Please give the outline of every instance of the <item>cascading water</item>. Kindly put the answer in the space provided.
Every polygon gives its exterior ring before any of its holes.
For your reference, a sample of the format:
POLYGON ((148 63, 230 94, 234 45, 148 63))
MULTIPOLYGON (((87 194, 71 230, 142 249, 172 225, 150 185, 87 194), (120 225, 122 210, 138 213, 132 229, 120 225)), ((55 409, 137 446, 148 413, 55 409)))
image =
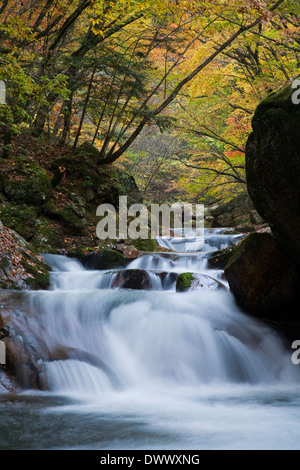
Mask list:
MULTIPOLYGON (((174 272, 196 272, 216 277, 227 286, 221 271, 208 270, 206 259, 206 253, 236 242, 235 235, 222 235, 221 231, 209 231, 203 250, 199 253, 165 253, 147 254, 131 262, 125 269, 142 269, 148 271, 152 289, 145 291, 113 287, 118 270, 104 271, 86 271, 79 262, 62 256, 46 255, 46 261, 53 266, 51 291, 28 292, 25 297, 26 310, 30 312, 28 320, 31 328, 36 330, 53 355, 53 360, 46 363, 45 368, 50 392, 40 394, 50 401, 42 411, 33 407, 36 423, 28 411, 23 413, 23 420, 32 432, 39 434, 33 446, 55 448, 179 448, 297 448, 300 433, 296 424, 300 416, 299 398, 299 371, 292 363, 290 353, 277 333, 264 324, 242 313, 236 306, 228 288, 217 290, 202 290, 180 293, 175 292, 174 272), (50 424, 63 430, 49 437, 50 424), (47 419, 48 429, 43 425, 41 415, 47 419), (87 433, 83 436, 78 427, 83 426, 87 433), (63 404, 55 402, 63 397, 63 404)), ((169 248, 177 245, 169 241, 169 248)), ((35 396, 28 392, 24 397, 35 396)), ((21 442, 26 446, 26 438, 21 442)))

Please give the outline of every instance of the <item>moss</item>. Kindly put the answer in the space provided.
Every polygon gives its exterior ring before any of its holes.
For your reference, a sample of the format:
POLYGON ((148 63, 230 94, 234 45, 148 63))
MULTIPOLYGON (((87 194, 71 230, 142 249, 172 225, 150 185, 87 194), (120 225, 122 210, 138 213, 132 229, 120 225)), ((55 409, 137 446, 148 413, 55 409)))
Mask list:
POLYGON ((176 291, 183 292, 187 291, 191 286, 192 282, 194 279, 194 277, 192 273, 186 272, 187 273, 182 273, 179 275, 178 276, 176 282, 176 291))
MULTIPOLYGON (((232 254, 225 265, 225 269, 227 269, 239 259, 240 255, 244 252, 246 248, 252 247, 252 249, 255 249, 257 234, 258 233, 254 232, 246 236, 240 244, 235 247, 232 254)), ((268 236, 265 234, 259 234, 260 238, 262 236, 268 236)))
POLYGON ((30 238, 34 235, 35 231, 35 223, 38 211, 37 207, 28 206, 24 204, 22 205, 13 205, 7 202, 3 203, 0 203, 0 218, 4 225, 14 230, 26 239, 30 238))
POLYGON ((0 280, 0 288, 3 289, 7 289, 22 290, 22 287, 21 287, 15 282, 11 280, 7 280, 10 282, 6 282, 1 279, 0 280))
POLYGON ((0 269, 2 269, 8 266, 9 262, 7 258, 5 257, 1 258, 0 259, 0 269))
POLYGON ((52 190, 50 178, 46 171, 37 165, 32 163, 27 163, 9 174, 9 178, 2 178, 2 182, 5 194, 9 200, 19 203, 25 203, 31 205, 38 205, 42 204, 52 196, 52 190))
POLYGON ((125 256, 117 251, 105 248, 99 252, 87 254, 81 261, 87 269, 97 269, 101 270, 106 269, 117 268, 125 266, 127 263, 125 256))
POLYGON ((0 279, 0 288, 3 289, 7 289, 9 288, 8 284, 4 281, 0 279))
POLYGON ((292 87, 290 83, 285 86, 277 90, 272 91, 266 98, 261 101, 257 107, 255 112, 254 119, 255 120, 261 117, 267 113, 271 113, 276 112, 275 110, 279 108, 283 109, 287 111, 297 108, 292 101, 292 96, 295 91, 292 87))
POLYGON ((66 256, 74 258, 72 257, 74 257, 80 260, 84 258, 87 254, 94 252, 94 248, 88 247, 77 247, 69 250, 66 254, 66 256))
POLYGON ((48 215, 54 215, 54 216, 58 214, 58 211, 56 206, 56 202, 54 198, 51 198, 44 203, 42 208, 44 213, 48 215))
POLYGON ((35 262, 35 264, 34 265, 29 263, 24 259, 22 261, 23 266, 27 273, 31 274, 34 277, 25 279, 26 284, 27 284, 31 286, 35 286, 38 288, 46 289, 49 287, 50 281, 50 277, 48 269, 50 270, 50 268, 47 269, 45 264, 41 262, 35 262))
POLYGON ((209 256, 208 261, 208 267, 211 268, 224 269, 226 265, 232 257, 238 248, 239 245, 237 245, 232 247, 226 248, 225 249, 214 252, 209 256))
POLYGON ((151 252, 154 251, 157 246, 155 240, 151 239, 139 239, 135 240, 130 240, 130 244, 134 246, 136 248, 141 251, 147 252, 151 252))
POLYGON ((60 224, 53 221, 44 216, 40 216, 36 221, 35 230, 35 234, 31 241, 38 253, 57 253, 57 247, 61 246, 64 239, 64 235, 61 228, 60 224))

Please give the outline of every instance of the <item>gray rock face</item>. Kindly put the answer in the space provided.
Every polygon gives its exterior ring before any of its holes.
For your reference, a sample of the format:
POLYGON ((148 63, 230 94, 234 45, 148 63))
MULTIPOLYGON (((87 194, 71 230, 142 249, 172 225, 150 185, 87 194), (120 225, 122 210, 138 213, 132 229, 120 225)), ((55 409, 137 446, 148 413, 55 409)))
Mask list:
POLYGON ((248 191, 258 212, 269 224, 275 236, 283 248, 289 252, 296 261, 300 265, 300 153, 300 106, 292 103, 292 95, 294 91, 290 83, 279 91, 272 93, 260 103, 255 112, 252 123, 253 130, 248 139, 246 147, 246 171, 248 191))
POLYGON ((220 204, 216 207, 208 211, 208 214, 205 219, 209 224, 211 226, 215 228, 222 227, 227 227, 234 228, 240 232, 247 232, 254 231, 256 226, 264 224, 263 220, 255 209, 251 199, 247 193, 242 193, 228 202, 220 204))

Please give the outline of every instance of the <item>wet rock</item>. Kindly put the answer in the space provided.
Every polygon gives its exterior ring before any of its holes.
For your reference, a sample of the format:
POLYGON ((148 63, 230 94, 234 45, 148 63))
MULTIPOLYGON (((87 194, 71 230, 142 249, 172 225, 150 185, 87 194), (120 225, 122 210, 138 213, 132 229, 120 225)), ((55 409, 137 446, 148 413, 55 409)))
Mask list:
POLYGON ((118 273, 113 283, 112 287, 115 288, 133 289, 144 290, 148 290, 152 288, 152 285, 150 280, 149 275, 146 271, 139 269, 129 269, 127 270, 123 270, 118 273))
MULTIPOLYGON (((7 304, 3 309, 3 305, 0 314, 0 327, 9 333, 2 341, 5 343, 6 353, 6 366, 5 370, 10 378, 11 376, 16 384, 23 389, 32 389, 45 390, 48 386, 44 368, 44 362, 48 356, 48 352, 47 347, 40 333, 32 330, 25 312, 20 311, 15 305, 10 307, 7 304)), ((1 303, 5 305, 8 298, 0 294, 1 303)), ((18 302, 16 295, 13 301, 18 302)), ((23 295, 20 292, 20 301, 23 295)))
POLYGON ((240 233, 248 233, 256 231, 255 227, 253 225, 247 224, 240 224, 235 227, 235 231, 239 232, 240 233))
POLYGON ((226 249, 216 251, 209 255, 207 259, 208 268, 213 269, 224 269, 226 265, 231 258, 235 252, 237 248, 237 246, 231 246, 227 248, 224 248, 226 249))
POLYGON ((12 230, 5 226, 0 234, 0 288, 5 289, 48 289, 50 280, 49 275, 50 267, 45 264, 43 260, 22 237, 12 230))
POLYGON ((197 273, 192 273, 186 272, 188 273, 182 273, 178 275, 176 282, 176 292, 182 292, 198 290, 205 289, 213 290, 218 289, 223 289, 226 287, 222 283, 209 276, 197 273))
POLYGON ((300 135, 299 129, 300 115, 300 106, 293 103, 292 96, 295 90, 290 83, 281 89, 271 93, 257 106, 252 122, 253 131, 249 136, 246 147, 246 171, 248 191, 257 211, 265 221, 269 223, 273 233, 284 250, 288 252, 295 261, 300 265, 300 241, 299 237, 300 229, 300 135))
POLYGON ((122 252, 123 254, 127 260, 131 260, 139 258, 143 254, 138 249, 131 245, 127 246, 125 246, 122 252))
MULTIPOLYGON (((83 265, 86 269, 97 270, 102 270, 121 267, 125 266, 127 262, 124 255, 115 250, 107 249, 100 250, 102 251, 85 254, 81 256, 75 256, 83 265)), ((68 256, 72 256, 73 252, 68 252, 68 256)))
POLYGON ((299 306, 300 278, 299 271, 295 263, 285 252, 273 236, 267 233, 254 233, 247 236, 237 248, 227 264, 225 268, 225 274, 232 292, 239 306, 245 311, 259 317, 263 317, 272 320, 287 321, 300 319, 299 306))

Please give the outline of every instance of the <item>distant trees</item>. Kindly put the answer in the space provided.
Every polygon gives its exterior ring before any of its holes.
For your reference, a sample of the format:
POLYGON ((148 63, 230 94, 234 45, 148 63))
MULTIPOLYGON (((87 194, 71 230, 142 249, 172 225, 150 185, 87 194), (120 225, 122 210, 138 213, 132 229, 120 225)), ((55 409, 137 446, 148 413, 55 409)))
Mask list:
MULTIPOLYGON (((46 132, 49 139, 57 139, 61 144, 70 143, 75 147, 81 140, 88 140, 94 143, 100 151, 99 163, 112 163, 125 153, 147 125, 156 125, 162 130, 168 129, 174 122, 174 100, 187 90, 188 86, 219 57, 225 54, 231 60, 246 62, 245 67, 260 70, 256 50, 241 53, 233 48, 238 40, 247 41, 247 34, 262 36, 258 28, 266 21, 273 21, 271 12, 280 9, 285 1, 269 2, 255 0, 242 0, 223 3, 216 1, 183 1, 163 0, 152 1, 114 0, 108 2, 101 0, 29 0, 21 2, 10 0, 2 2, 0 9, 0 78, 8 83, 8 106, 0 109, 1 125, 9 129, 9 133, 29 132, 37 137, 46 132)), ((282 65, 275 49, 270 52, 275 62, 282 65)))

